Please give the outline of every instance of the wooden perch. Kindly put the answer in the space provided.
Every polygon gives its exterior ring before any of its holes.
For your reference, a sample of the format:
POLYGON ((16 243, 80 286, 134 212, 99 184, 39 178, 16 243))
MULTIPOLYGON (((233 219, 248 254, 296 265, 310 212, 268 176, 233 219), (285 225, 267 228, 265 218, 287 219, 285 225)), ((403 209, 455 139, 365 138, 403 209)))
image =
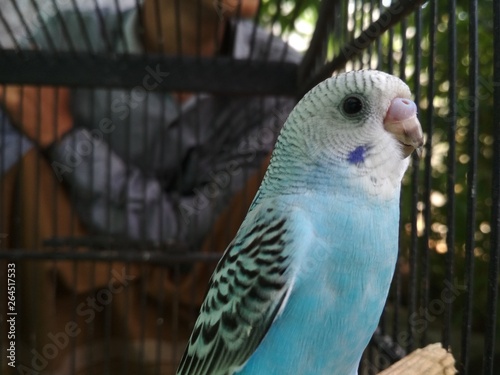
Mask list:
POLYGON ((440 343, 433 343, 424 348, 416 350, 393 365, 378 374, 380 375, 452 375, 457 373, 454 365, 455 361, 451 353, 442 347, 440 343))

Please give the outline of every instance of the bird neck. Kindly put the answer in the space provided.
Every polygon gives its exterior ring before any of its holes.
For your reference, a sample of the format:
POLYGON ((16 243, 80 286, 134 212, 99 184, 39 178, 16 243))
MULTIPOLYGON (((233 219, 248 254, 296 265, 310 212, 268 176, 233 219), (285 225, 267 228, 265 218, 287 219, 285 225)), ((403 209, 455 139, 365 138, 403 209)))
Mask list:
POLYGON ((353 200, 360 198, 369 201, 373 204, 385 205, 389 203, 398 203, 400 194, 400 183, 392 177, 378 175, 377 181, 371 175, 364 172, 360 173, 356 168, 343 163, 324 165, 319 161, 312 158, 302 157, 294 152, 275 152, 258 193, 259 198, 271 198, 281 196, 285 194, 294 195, 316 194, 327 197, 334 196, 338 199, 353 200))

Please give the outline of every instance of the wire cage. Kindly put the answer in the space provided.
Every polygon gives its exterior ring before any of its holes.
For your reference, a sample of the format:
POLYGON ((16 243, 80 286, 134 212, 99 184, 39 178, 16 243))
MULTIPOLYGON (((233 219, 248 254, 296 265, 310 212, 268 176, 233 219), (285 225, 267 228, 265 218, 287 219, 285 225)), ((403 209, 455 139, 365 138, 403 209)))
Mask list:
POLYGON ((276 135, 294 104, 309 89, 333 73, 356 69, 379 69, 401 77, 412 89, 427 140, 420 158, 414 155, 402 189, 399 259, 384 314, 361 363, 360 374, 376 374, 415 349, 437 341, 454 354, 460 374, 494 374, 500 372, 497 317, 499 256, 500 152, 500 88, 500 1, 295 0, 0 0, 0 16, 0 290, 0 371, 4 374, 173 374, 197 315, 211 271, 235 233, 258 186, 276 135))

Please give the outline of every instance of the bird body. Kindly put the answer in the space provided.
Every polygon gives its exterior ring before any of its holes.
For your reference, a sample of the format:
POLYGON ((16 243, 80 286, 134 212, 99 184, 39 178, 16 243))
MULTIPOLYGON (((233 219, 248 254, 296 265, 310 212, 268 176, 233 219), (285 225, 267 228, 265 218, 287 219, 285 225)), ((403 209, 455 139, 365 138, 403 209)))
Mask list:
POLYGON ((387 296, 397 257, 400 183, 408 164, 409 153, 422 144, 422 134, 408 87, 395 77, 377 71, 360 71, 340 75, 325 81, 309 92, 292 111, 278 139, 270 164, 260 188, 238 233, 224 254, 211 279, 209 290, 177 373, 181 375, 319 375, 356 375, 361 356, 377 325, 387 296))

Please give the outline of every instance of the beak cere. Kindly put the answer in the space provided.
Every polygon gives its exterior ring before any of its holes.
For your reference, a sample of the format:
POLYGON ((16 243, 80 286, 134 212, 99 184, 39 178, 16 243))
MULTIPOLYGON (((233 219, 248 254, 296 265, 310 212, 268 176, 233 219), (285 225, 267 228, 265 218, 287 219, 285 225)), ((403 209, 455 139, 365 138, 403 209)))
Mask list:
POLYGON ((393 134, 396 139, 402 144, 402 150, 405 158, 411 154, 414 150, 422 147, 423 143, 423 132, 419 121, 417 118, 417 108, 414 102, 405 98, 396 98, 392 100, 384 121, 384 127, 386 131, 393 134))

